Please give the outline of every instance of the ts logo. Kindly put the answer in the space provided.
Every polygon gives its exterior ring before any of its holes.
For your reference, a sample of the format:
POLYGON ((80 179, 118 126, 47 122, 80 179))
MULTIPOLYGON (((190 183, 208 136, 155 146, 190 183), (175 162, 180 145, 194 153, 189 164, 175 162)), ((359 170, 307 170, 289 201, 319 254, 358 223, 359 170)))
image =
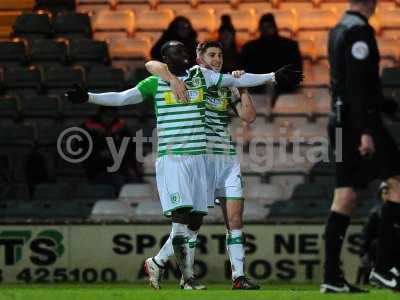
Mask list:
POLYGON ((0 232, 0 247, 4 245, 4 264, 7 266, 12 266, 19 262, 23 257, 23 253, 30 254, 29 258, 33 264, 42 266, 45 265, 51 265, 60 257, 64 254, 65 250, 63 243, 63 235, 59 232, 55 230, 46 230, 42 231, 33 238, 32 237, 32 230, 7 230, 0 232), (29 246, 29 250, 23 251, 25 245, 29 246))

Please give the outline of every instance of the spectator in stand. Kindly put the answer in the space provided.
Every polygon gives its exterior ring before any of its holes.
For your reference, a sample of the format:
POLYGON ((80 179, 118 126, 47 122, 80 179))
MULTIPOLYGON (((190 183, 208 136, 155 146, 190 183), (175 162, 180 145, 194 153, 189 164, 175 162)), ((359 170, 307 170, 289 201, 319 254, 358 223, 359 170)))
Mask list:
POLYGON ((84 163, 88 179, 92 183, 113 185, 118 192, 125 183, 134 182, 143 182, 143 165, 136 161, 135 146, 131 139, 133 135, 126 126, 124 121, 118 117, 116 108, 110 107, 100 106, 97 114, 85 122, 82 127, 90 134, 93 142, 93 150, 90 156, 84 163), (115 145, 116 149, 120 149, 122 141, 125 137, 131 138, 121 164, 118 170, 112 173, 107 171, 107 168, 114 165, 114 160, 110 148, 107 143, 105 137, 111 137, 115 145))
POLYGON ((223 15, 221 18, 221 25, 218 31, 218 40, 223 48, 223 52, 224 60, 221 73, 229 73, 239 69, 239 62, 240 58, 238 50, 236 43, 236 32, 233 26, 230 15, 223 15))
POLYGON ((162 61, 161 50, 162 45, 167 42, 172 40, 176 40, 183 43, 188 50, 189 54, 190 67, 196 64, 196 57, 197 37, 197 33, 193 28, 190 22, 187 18, 182 16, 178 16, 170 23, 169 27, 165 30, 160 38, 153 47, 151 51, 151 57, 155 60, 162 61))
MULTIPOLYGON (((278 28, 273 14, 267 13, 262 16, 259 21, 260 38, 245 43, 242 48, 241 55, 242 68, 247 72, 254 73, 260 73, 271 72, 285 65, 291 64, 294 70, 302 71, 302 60, 298 43, 291 39, 279 35, 278 28)), ((282 85, 267 91, 274 101, 280 93, 295 91, 296 87, 288 85, 282 85)), ((255 91, 261 92, 265 92, 265 86, 264 89, 255 91)))

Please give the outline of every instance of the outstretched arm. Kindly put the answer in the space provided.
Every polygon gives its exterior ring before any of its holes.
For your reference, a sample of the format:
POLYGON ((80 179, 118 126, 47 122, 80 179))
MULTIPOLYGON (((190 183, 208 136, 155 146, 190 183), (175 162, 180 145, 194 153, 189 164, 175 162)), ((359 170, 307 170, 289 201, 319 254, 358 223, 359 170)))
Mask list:
POLYGON ((208 69, 202 68, 201 69, 206 79, 207 85, 210 86, 215 85, 223 87, 237 87, 241 88, 258 86, 263 84, 270 83, 281 84, 290 83, 294 85, 298 85, 303 79, 303 73, 300 71, 292 70, 291 66, 288 65, 283 67, 275 72, 264 74, 256 74, 246 73, 242 74, 239 78, 235 78, 235 76, 228 74, 220 74, 208 69))
POLYGON ((143 101, 143 97, 138 88, 134 87, 134 88, 120 92, 95 93, 88 93, 89 99, 88 97, 88 102, 100 105, 107 106, 122 106, 139 103, 143 101))
POLYGON ((141 93, 137 87, 120 92, 94 93, 89 93, 83 88, 75 84, 74 89, 66 92, 66 96, 69 101, 75 103, 82 103, 87 102, 105 106, 122 106, 126 105, 139 103, 143 101, 143 97, 141 93))

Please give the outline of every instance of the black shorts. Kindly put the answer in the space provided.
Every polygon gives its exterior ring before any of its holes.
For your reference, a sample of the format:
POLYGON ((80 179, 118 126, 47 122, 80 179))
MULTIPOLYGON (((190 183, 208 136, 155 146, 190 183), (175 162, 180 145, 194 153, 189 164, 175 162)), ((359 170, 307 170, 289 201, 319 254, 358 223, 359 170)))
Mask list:
MULTIPOLYGON (((362 157, 359 152, 358 148, 360 143, 360 136, 354 135, 343 127, 342 150, 342 162, 335 162, 336 174, 336 187, 343 187, 364 188, 370 182, 376 179, 385 180, 396 175, 400 175, 400 152, 392 137, 383 125, 381 121, 377 121, 376 124, 369 124, 372 129, 371 134, 373 138, 376 150, 375 154, 369 158, 362 157)), ((335 130, 336 128, 334 124, 330 124, 328 127, 331 149, 333 150, 335 146, 335 130)))

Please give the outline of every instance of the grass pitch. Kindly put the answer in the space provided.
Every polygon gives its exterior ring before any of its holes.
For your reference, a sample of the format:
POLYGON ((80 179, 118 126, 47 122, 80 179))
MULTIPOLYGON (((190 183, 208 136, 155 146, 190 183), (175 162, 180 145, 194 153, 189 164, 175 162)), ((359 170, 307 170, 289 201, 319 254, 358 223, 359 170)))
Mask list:
POLYGON ((177 284, 164 283, 162 290, 156 291, 151 289, 145 284, 92 284, 94 285, 72 284, 34 285, 2 285, 0 289, 0 300, 6 299, 9 300, 78 300, 82 299, 89 300, 104 300, 108 299, 123 300, 187 300, 264 300, 319 300, 329 299, 340 300, 391 300, 400 299, 400 293, 396 293, 387 290, 371 288, 368 294, 334 294, 324 295, 320 294, 317 285, 281 284, 274 284, 270 283, 262 284, 262 289, 258 291, 232 291, 229 283, 207 283, 208 291, 185 291, 178 289, 177 284))

